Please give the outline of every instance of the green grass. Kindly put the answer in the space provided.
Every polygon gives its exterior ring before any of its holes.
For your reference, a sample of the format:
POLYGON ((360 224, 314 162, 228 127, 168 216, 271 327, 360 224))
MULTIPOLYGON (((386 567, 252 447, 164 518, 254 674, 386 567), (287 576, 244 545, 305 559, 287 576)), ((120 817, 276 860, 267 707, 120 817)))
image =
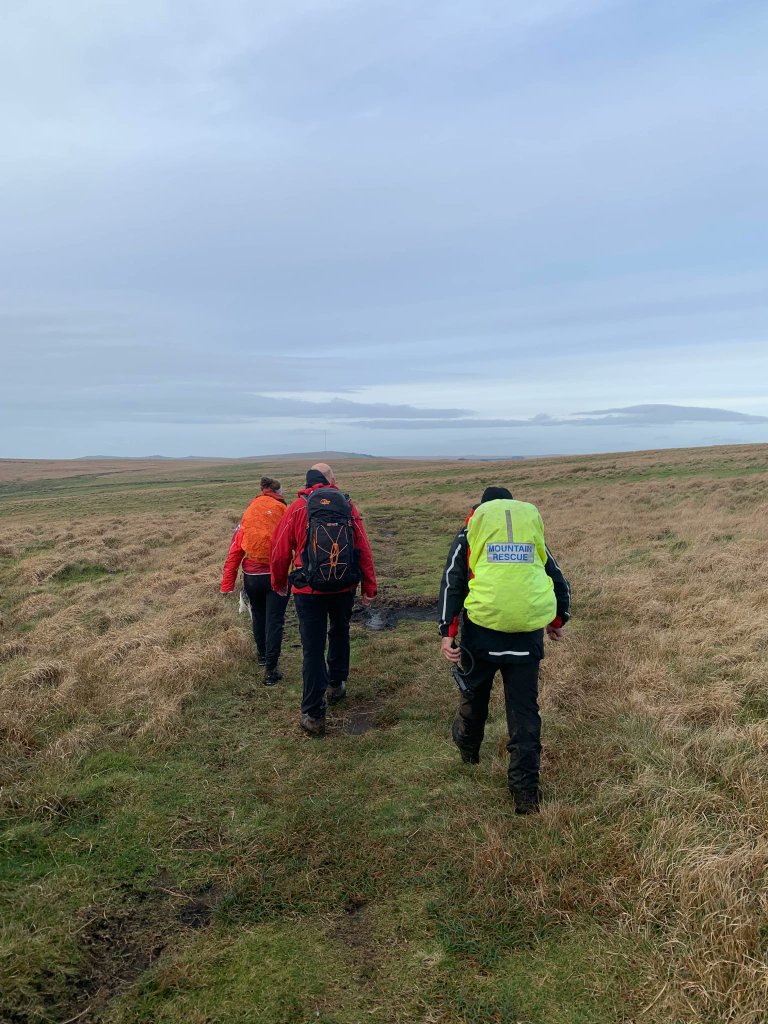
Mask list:
MULTIPOLYGON (((743 778, 763 781, 755 751, 737 734, 712 735, 706 722, 663 730, 650 712, 600 698, 606 655, 621 636, 632 658, 632 615, 605 591, 626 572, 655 573, 685 564, 693 543, 677 519, 662 529, 657 518, 604 553, 599 573, 577 546, 557 553, 575 583, 576 617, 568 631, 574 650, 544 664, 550 687, 558 680, 551 667, 578 655, 584 691, 556 690, 545 712, 545 811, 538 819, 517 818, 506 795, 503 707, 496 692, 480 767, 462 766, 448 737, 456 699, 448 671, 438 659, 435 625, 408 621, 393 632, 371 635, 355 624, 349 700, 330 715, 330 735, 318 742, 299 733, 300 658, 294 617, 289 616, 282 685, 265 689, 251 654, 234 656, 190 687, 168 728, 146 728, 140 704, 100 702, 98 668, 86 680, 96 693, 76 707, 52 699, 30 735, 6 759, 0 808, 0 1020, 9 1024, 62 1024, 73 1019, 110 1024, 311 1024, 616 1024, 722 1020, 716 988, 688 1015, 674 1016, 661 996, 686 984, 670 964, 692 937, 679 937, 674 868, 696 842, 724 849, 744 810, 743 778), (48 753, 48 745, 82 728, 95 736, 65 757, 48 753), (357 736, 346 731, 352 715, 372 715, 377 726, 357 736), (692 830, 681 838, 675 827, 685 819, 692 830)), ((369 523, 386 603, 434 601, 446 549, 479 485, 495 476, 496 467, 467 466, 454 504, 433 501, 434 494, 452 495, 445 468, 365 466, 349 486, 369 523)), ((238 514, 249 497, 254 468, 233 467, 167 483, 84 477, 12 488, 0 496, 0 515, 44 523, 52 508, 62 520, 119 517, 137 532, 143 511, 184 513, 183 539, 194 538, 196 523, 238 514)), ((144 560, 119 574, 83 559, 33 589, 39 597, 83 604, 71 627, 92 639, 108 635, 118 598, 134 595, 136 603, 121 614, 141 628, 141 614, 185 584, 189 559, 210 558, 209 590, 225 550, 182 557, 166 590, 151 591, 154 556, 177 544, 154 533, 144 560)), ((564 464, 512 465, 526 495, 555 485, 593 489, 619 483, 614 507, 624 507, 626 485, 649 479, 682 481, 683 492, 656 491, 652 500, 694 502, 685 482, 726 477, 726 462, 637 471, 609 457, 564 464)), ((23 552, 0 563, 3 640, 24 640, 46 612, 17 621, 14 613, 30 590, 19 573, 44 550, 33 535, 23 552)), ((682 688, 708 685, 720 679, 717 644, 691 679, 684 648, 667 657, 663 668, 682 688)), ((760 502, 751 475, 765 470, 765 459, 746 451, 737 467, 746 501, 760 502)), ((747 725, 766 721, 765 688, 750 685, 738 712, 747 725)), ((218 604, 194 626, 208 638, 237 619, 234 606, 218 604)), ((167 635, 166 648, 183 650, 188 638, 180 629, 167 635)), ((736 547, 743 527, 737 523, 716 536, 736 547)), ((632 491, 633 516, 645 507, 646 494, 632 491)), ((20 653, 16 671, 33 660, 20 653)))
MULTIPOLYGON (((407 623, 390 651, 374 651, 382 640, 356 634, 356 682, 349 708, 376 703, 384 729, 312 742, 284 728, 295 719, 298 692, 296 655, 289 661, 291 682, 274 691, 263 690, 250 666, 218 681, 187 709, 182 737, 161 745, 149 739, 117 740, 61 772, 36 775, 4 822, 4 910, 14 922, 5 936, 9 974, 3 986, 12 1020, 64 1020, 96 1001, 92 1019, 111 1021, 296 1021, 419 1020, 426 1004, 442 1007, 457 1021, 505 1020, 510 1007, 525 1021, 618 1020, 607 983, 592 993, 601 958, 590 952, 590 975, 584 978, 572 954, 581 941, 620 951, 623 944, 589 914, 569 923, 526 915, 525 902, 483 915, 476 882, 467 882, 476 842, 486 819, 500 826, 510 842, 542 843, 528 822, 511 817, 504 796, 502 763, 496 756, 474 773, 460 766, 445 738, 453 698, 446 672, 441 691, 420 702, 412 684, 404 704, 399 681, 406 663, 411 676, 433 671, 432 626, 407 623), (102 915, 130 952, 127 969, 110 948, 83 949, 81 927, 102 915), (209 922, 197 930, 178 923, 186 905, 211 889, 217 893, 209 922), (155 964, 133 973, 129 959, 141 946, 163 948, 155 964), (103 966, 114 960, 113 983, 104 1006, 97 991, 103 966), (129 941, 113 924, 123 920, 134 930, 129 941)), ((605 838, 586 829, 567 858, 571 864, 605 838)), ((503 727, 496 714, 488 750, 503 727)))

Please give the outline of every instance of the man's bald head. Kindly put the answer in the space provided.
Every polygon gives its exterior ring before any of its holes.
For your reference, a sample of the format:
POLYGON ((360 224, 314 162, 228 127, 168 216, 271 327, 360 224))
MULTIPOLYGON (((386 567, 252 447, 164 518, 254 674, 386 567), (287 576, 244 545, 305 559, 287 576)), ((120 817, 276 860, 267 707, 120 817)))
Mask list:
POLYGON ((336 478, 332 469, 328 464, 322 463, 318 463, 311 467, 311 469, 321 473, 325 477, 329 484, 336 484, 336 478))

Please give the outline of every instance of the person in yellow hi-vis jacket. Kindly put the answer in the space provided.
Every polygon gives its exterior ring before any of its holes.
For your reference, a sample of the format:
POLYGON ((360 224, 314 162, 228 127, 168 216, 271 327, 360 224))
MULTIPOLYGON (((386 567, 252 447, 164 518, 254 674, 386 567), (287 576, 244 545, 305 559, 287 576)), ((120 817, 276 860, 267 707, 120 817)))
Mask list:
POLYGON ((570 616, 571 587, 545 543, 542 519, 535 505, 513 499, 508 488, 488 486, 451 545, 440 589, 440 629, 442 653, 451 664, 462 696, 451 735, 465 763, 478 764, 495 672, 502 673, 509 735, 508 781, 517 814, 533 813, 539 810, 539 789, 541 721, 538 704, 539 665, 544 655, 544 633, 558 641, 570 616), (461 642, 456 644, 460 625, 461 642))

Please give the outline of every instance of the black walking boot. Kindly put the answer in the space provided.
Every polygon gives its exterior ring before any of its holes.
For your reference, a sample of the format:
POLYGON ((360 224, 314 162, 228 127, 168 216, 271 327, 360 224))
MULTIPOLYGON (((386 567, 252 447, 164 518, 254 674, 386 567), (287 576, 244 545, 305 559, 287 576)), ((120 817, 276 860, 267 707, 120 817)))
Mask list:
POLYGON ((314 718, 302 712, 300 719, 300 726, 305 732, 312 736, 323 736, 325 732, 325 718, 314 718))
POLYGON ((461 757, 463 763, 468 764, 476 765, 480 763, 479 750, 468 748, 464 745, 460 730, 460 720, 456 719, 452 726, 452 740, 459 750, 461 757))
POLYGON ((271 687, 275 685, 283 678, 283 674, 276 668, 272 669, 267 669, 263 681, 265 686, 271 687))
POLYGON ((332 705, 337 703, 347 696, 346 681, 342 681, 338 683, 329 685, 326 691, 326 698, 327 704, 332 705))
POLYGON ((515 802, 515 813, 521 815, 526 815, 539 813, 540 809, 540 792, 538 788, 522 790, 511 790, 511 794, 515 802))

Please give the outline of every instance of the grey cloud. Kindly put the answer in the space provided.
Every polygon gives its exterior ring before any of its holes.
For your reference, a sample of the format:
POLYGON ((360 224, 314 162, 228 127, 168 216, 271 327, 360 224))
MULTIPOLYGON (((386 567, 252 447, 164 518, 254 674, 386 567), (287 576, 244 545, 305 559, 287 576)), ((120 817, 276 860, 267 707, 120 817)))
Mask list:
POLYGON ((356 425, 370 430, 452 430, 459 431, 480 429, 484 430, 500 428, 525 427, 539 425, 530 420, 463 418, 449 419, 432 418, 413 420, 401 419, 383 420, 379 419, 361 420, 355 421, 356 425))
MULTIPOLYGON (((756 131, 768 91, 762 40, 768 15, 759 5, 635 0, 427 1, 263 0, 256 14, 249 0, 100 3, 96 0, 11 4, 0 37, 0 134, 11 157, 3 165, 0 305, 9 313, 0 326, 0 433, 23 447, 43 426, 77 455, 89 436, 117 436, 111 425, 142 422, 148 451, 185 450, 185 424, 251 423, 257 392, 302 391, 306 406, 292 405, 298 420, 329 414, 312 405, 316 391, 359 400, 358 412, 335 409, 335 419, 411 423, 463 420, 467 431, 516 424, 485 403, 485 384, 509 381, 517 412, 662 400, 723 403, 752 398, 755 411, 766 409, 765 377, 753 368, 768 331, 765 247, 768 145, 756 131), (417 384, 434 406, 467 406, 422 415, 419 398, 396 390, 417 384)), ((687 422, 624 412, 623 425, 687 422)), ((617 412, 561 419, 568 429, 617 412)), ((282 416, 274 405, 262 404, 265 422, 282 416)))
POLYGON ((360 417, 369 416, 377 422, 386 422, 390 419, 402 421, 404 417, 415 417, 416 421, 438 417, 460 417, 466 415, 466 410, 456 409, 444 409, 428 410, 409 405, 392 405, 385 403, 356 402, 340 399, 322 402, 293 398, 274 398, 258 394, 240 395, 239 405, 248 404, 249 412, 229 413, 225 411, 203 415, 196 413, 194 409, 170 412, 151 408, 136 412, 137 416, 159 422, 183 423, 188 422, 212 422, 216 423, 235 422, 256 422, 263 419, 280 418, 295 420, 312 419, 331 423, 346 420, 358 421, 360 417))
POLYGON ((768 423, 768 417, 745 414, 723 409, 704 407, 691 407, 661 404, 646 404, 620 408, 606 409, 573 414, 580 423, 587 425, 645 425, 706 422, 757 423, 768 423))
POLYGON ((385 421, 380 419, 359 420, 359 425, 369 429, 410 430, 425 430, 429 429, 450 430, 513 428, 616 427, 651 427, 663 425, 716 422, 742 424, 768 424, 768 417, 750 415, 721 409, 667 405, 642 405, 616 409, 599 410, 592 413, 575 413, 567 417, 553 417, 547 414, 539 414, 528 419, 494 418, 467 418, 440 419, 438 413, 434 419, 393 419, 385 421))
POLYGON ((138 381, 129 396, 121 396, 121 385, 63 388, 57 380, 41 383, 34 403, 26 396, 7 388, 3 400, 4 408, 16 418, 36 414, 39 407, 70 422, 128 423, 136 421, 166 424, 241 424, 276 419, 340 422, 368 417, 385 422, 389 419, 451 417, 455 418, 467 415, 468 410, 457 408, 427 409, 408 404, 356 401, 338 398, 328 401, 316 401, 293 397, 275 397, 247 390, 247 382, 238 384, 212 381, 206 385, 182 379, 175 390, 164 383, 160 386, 150 380, 138 381))
POLYGON ((467 414, 467 410, 459 409, 429 409, 419 408, 412 405, 398 405, 383 403, 354 402, 338 398, 328 402, 315 402, 290 398, 271 398, 258 394, 253 396, 259 413, 267 416, 314 417, 322 417, 332 420, 357 418, 364 414, 372 418, 402 418, 407 416, 421 418, 448 417, 459 417, 467 414))

